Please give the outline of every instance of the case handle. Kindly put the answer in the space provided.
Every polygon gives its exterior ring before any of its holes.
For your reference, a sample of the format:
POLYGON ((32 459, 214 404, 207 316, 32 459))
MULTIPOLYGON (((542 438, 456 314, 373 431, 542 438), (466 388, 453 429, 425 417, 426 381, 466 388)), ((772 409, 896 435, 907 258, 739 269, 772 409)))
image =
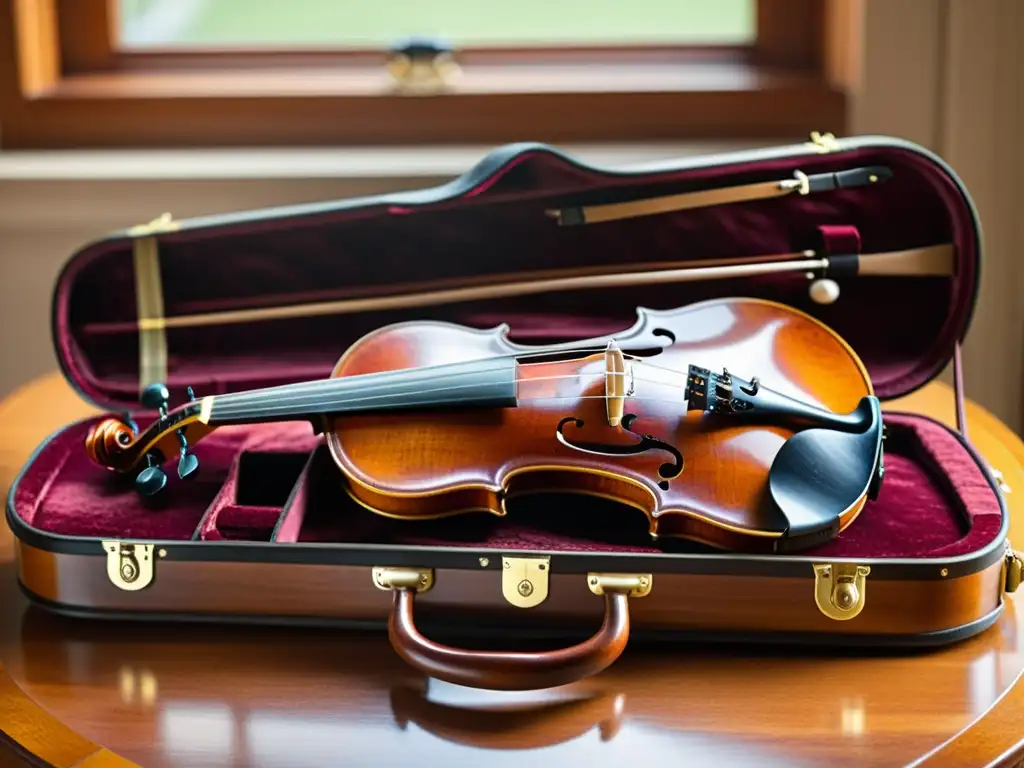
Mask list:
POLYGON ((389 584, 393 593, 392 609, 388 624, 389 639, 396 653, 410 665, 437 679, 463 686, 496 690, 532 690, 569 684, 598 673, 609 666, 621 655, 628 641, 630 628, 628 601, 630 596, 642 596, 651 589, 651 575, 628 576, 589 574, 588 581, 591 591, 604 596, 605 609, 603 622, 595 634, 579 644, 553 651, 535 652, 467 650, 445 645, 426 638, 416 627, 414 619, 414 600, 417 591, 423 591, 426 581, 414 584, 397 579, 389 584))

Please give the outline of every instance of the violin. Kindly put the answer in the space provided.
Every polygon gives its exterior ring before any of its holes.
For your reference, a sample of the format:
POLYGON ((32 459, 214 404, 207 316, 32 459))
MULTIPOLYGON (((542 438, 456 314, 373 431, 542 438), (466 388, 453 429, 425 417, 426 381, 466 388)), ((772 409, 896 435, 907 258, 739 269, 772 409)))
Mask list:
POLYGON ((323 436, 350 496, 374 513, 410 521, 472 513, 507 514, 506 501, 514 496, 544 492, 584 494, 610 499, 643 512, 652 537, 677 537, 737 551, 790 552, 828 540, 850 525, 868 500, 877 496, 884 475, 882 411, 865 367, 847 343, 825 324, 787 305, 751 298, 726 298, 669 310, 638 309, 635 324, 608 336, 530 347, 512 341, 508 324, 484 330, 437 321, 401 322, 371 331, 347 349, 326 379, 203 397, 167 410, 168 389, 159 383, 143 392, 142 403, 159 414, 144 430, 117 416, 101 420, 87 434, 84 447, 94 463, 119 473, 135 473, 139 493, 154 495, 168 483, 163 465, 177 458, 178 476, 187 477, 199 468, 192 449, 210 431, 229 425, 306 420, 323 436))

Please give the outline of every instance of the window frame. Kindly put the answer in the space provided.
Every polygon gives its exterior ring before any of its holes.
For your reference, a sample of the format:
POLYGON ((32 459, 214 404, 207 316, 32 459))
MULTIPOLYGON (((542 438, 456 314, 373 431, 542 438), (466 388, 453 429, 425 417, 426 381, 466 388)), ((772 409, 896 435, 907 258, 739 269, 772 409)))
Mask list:
POLYGON ((846 127, 853 45, 850 39, 859 0, 757 0, 757 37, 751 47, 504 48, 456 52, 465 76, 443 95, 411 95, 390 91, 384 51, 308 50, 260 50, 118 51, 114 46, 113 0, 10 0, 0 19, 0 113, 3 117, 1 144, 6 148, 254 146, 488 144, 530 140, 558 143, 701 140, 802 139, 813 129, 841 133, 846 127))

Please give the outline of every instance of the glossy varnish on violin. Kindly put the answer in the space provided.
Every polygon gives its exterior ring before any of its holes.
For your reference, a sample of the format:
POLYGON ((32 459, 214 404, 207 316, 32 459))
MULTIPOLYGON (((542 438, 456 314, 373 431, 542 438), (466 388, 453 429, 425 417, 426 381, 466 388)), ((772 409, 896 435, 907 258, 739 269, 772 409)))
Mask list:
MULTIPOLYGON (((769 471, 778 452, 797 427, 783 420, 753 421, 686 410, 686 373, 690 364, 761 380, 766 387, 834 413, 848 414, 873 390, 866 370, 847 344, 823 324, 786 306, 758 300, 712 301, 669 312, 642 311, 635 327, 614 337, 625 361, 623 419, 613 427, 609 418, 609 353, 602 350, 605 339, 590 340, 593 353, 557 362, 528 356, 530 348, 510 343, 505 326, 484 332, 442 323, 416 322, 388 326, 359 340, 337 363, 335 377, 520 355, 516 374, 518 407, 459 413, 347 414, 332 421, 328 434, 330 448, 349 481, 349 492, 364 506, 393 517, 423 518, 482 510, 505 515, 504 499, 521 493, 558 491, 591 494, 625 502, 648 515, 652 534, 688 537, 723 546, 740 546, 739 537, 775 538, 785 531, 786 523, 764 499, 769 471)), ((866 501, 863 494, 841 514, 841 527, 849 524, 866 501)))

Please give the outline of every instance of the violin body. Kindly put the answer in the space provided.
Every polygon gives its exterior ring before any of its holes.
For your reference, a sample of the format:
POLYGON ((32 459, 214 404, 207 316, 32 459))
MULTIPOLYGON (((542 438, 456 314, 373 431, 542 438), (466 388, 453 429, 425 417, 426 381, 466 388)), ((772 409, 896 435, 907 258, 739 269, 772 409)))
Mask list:
POLYGON ((508 325, 485 330, 432 321, 399 323, 378 329, 351 346, 326 379, 201 398, 169 411, 163 385, 148 387, 142 398, 158 410, 158 418, 142 432, 114 417, 98 423, 86 437, 85 449, 94 462, 118 472, 137 471, 136 488, 146 496, 161 491, 167 481, 162 465, 176 457, 179 478, 190 477, 200 466, 193 446, 217 427, 271 421, 309 421, 322 432, 352 498, 377 514, 413 521, 474 512, 507 515, 506 501, 513 496, 542 492, 585 494, 614 500, 645 515, 651 536, 681 537, 728 549, 774 551, 803 548, 831 538, 848 525, 878 488, 883 474, 881 410, 866 370, 852 349, 826 325, 786 305, 754 299, 718 299, 667 312, 640 309, 634 326, 607 337, 528 347, 510 341, 508 325))
POLYGON ((792 517, 772 497, 801 495, 796 504, 831 504, 832 510, 811 510, 830 522, 813 526, 812 539, 831 536, 854 520, 880 476, 881 440, 873 433, 860 440, 833 430, 813 429, 825 442, 810 451, 824 454, 794 473, 798 483, 814 479, 815 488, 775 488, 769 478, 780 451, 803 426, 781 419, 728 415, 687 408, 687 369, 693 365, 759 380, 776 392, 837 414, 861 409, 876 434, 881 432, 877 411, 863 406, 872 396, 871 380, 857 356, 839 336, 817 320, 784 305, 753 299, 714 300, 671 311, 638 310, 637 324, 613 337, 624 359, 621 419, 610 418, 609 393, 614 397, 605 337, 541 348, 521 346, 509 340, 507 325, 484 331, 438 322, 407 322, 380 328, 349 347, 332 374, 341 377, 486 359, 518 358, 516 407, 360 413, 327 418, 326 441, 354 500, 385 516, 415 520, 481 512, 505 516, 509 497, 541 492, 578 493, 613 499, 646 515, 651 535, 681 537, 724 548, 771 551, 787 538, 795 540, 792 517), (827 475, 849 475, 845 500, 832 494, 840 478, 827 475))

